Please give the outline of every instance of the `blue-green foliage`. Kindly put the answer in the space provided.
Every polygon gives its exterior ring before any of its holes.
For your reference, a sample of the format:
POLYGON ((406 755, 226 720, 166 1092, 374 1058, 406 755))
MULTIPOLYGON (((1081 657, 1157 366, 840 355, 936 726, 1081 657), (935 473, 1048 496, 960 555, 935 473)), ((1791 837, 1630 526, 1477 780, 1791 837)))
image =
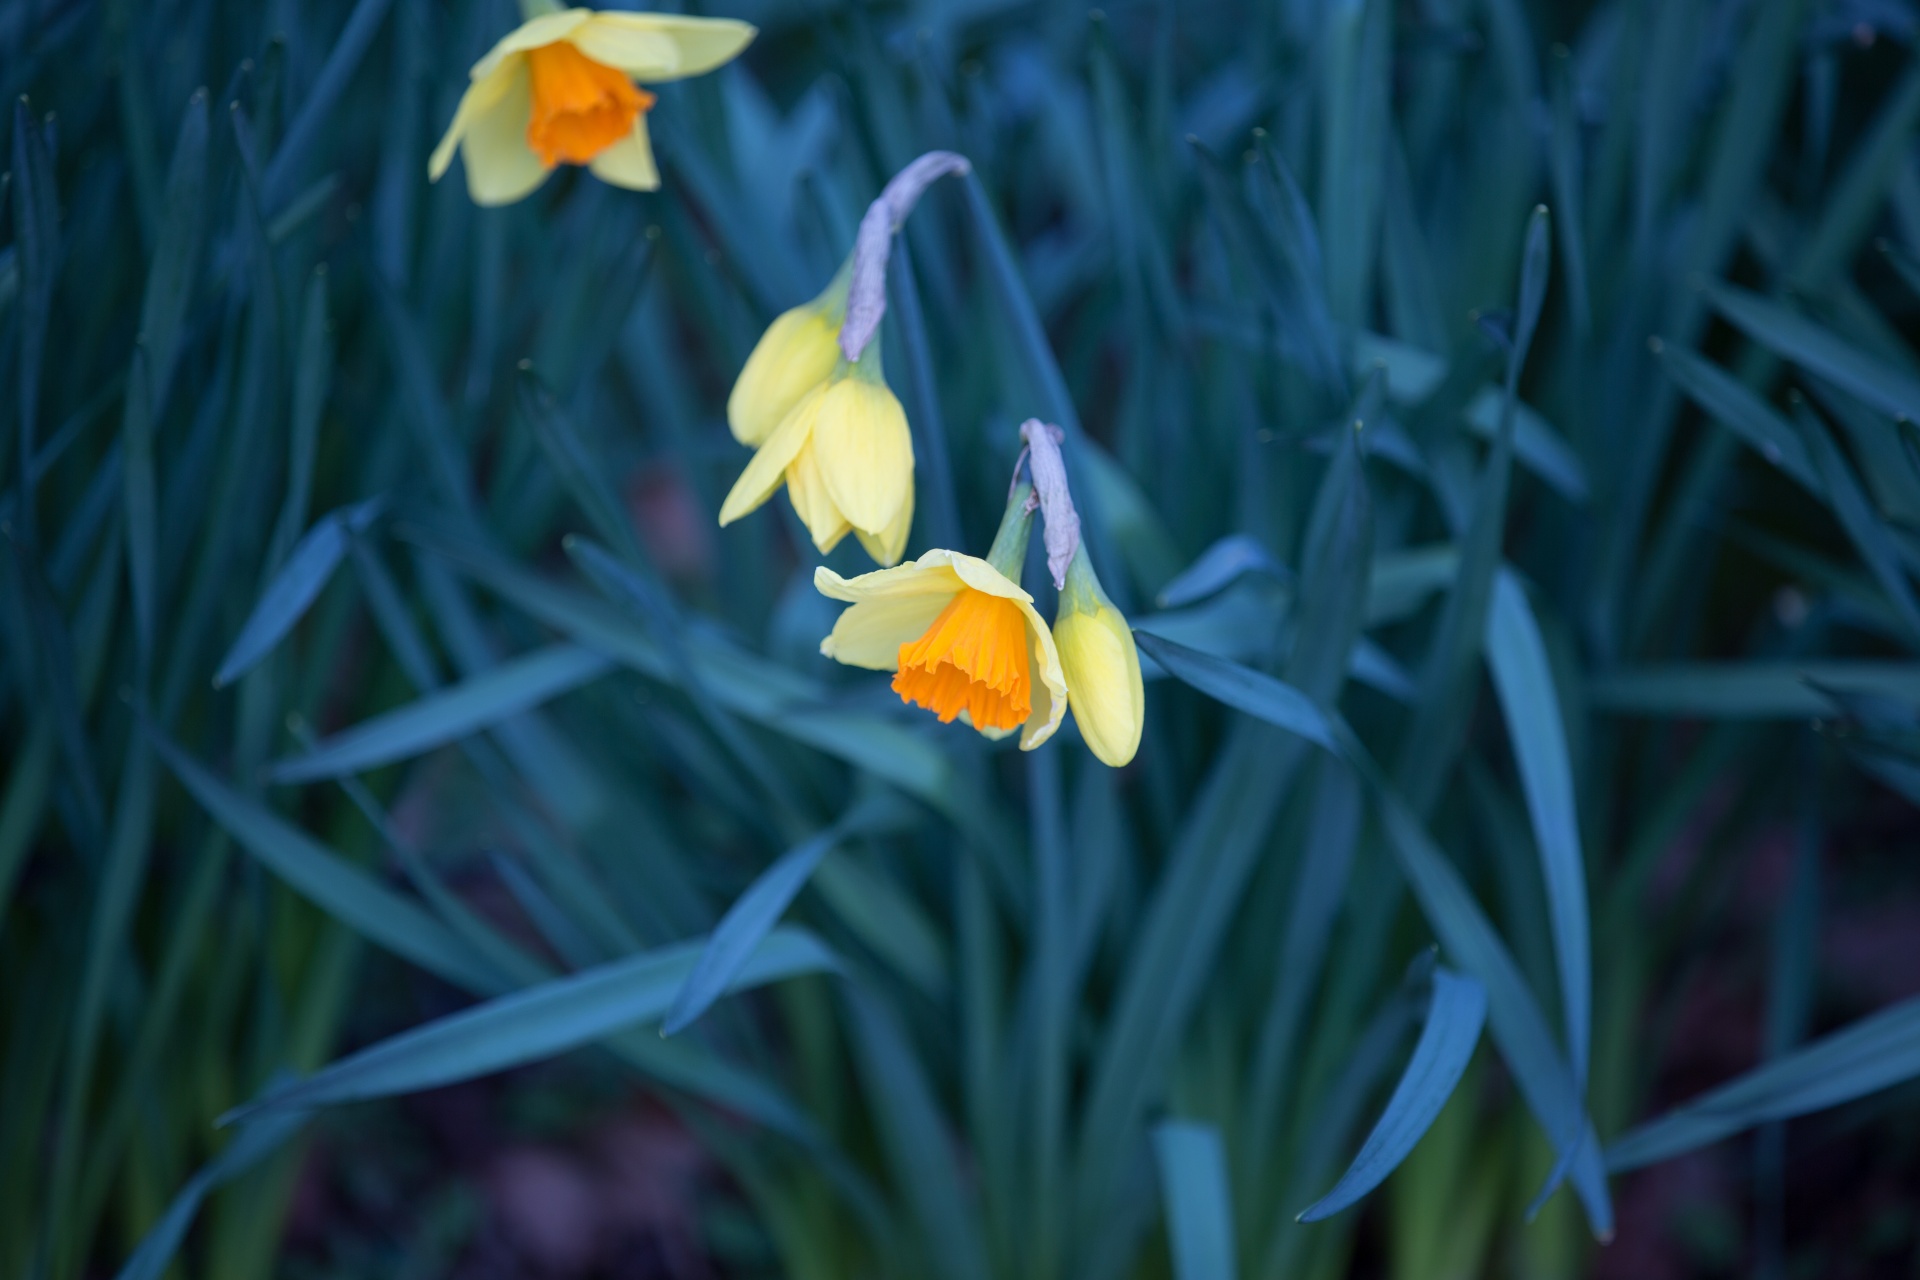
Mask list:
MULTIPOLYGON (((1862 772, 1920 804, 1920 364, 1908 339, 1920 257, 1920 75, 1896 39, 1844 53, 1879 9, 1848 3, 1113 0, 1104 12, 1054 3, 702 3, 763 28, 739 65, 661 90, 651 120, 664 188, 636 195, 566 170, 516 207, 483 210, 425 166, 474 60, 520 18, 508 1, 101 0, 0 10, 7 160, 0 308, 0 1277, 160 1276, 178 1250, 214 1277, 270 1274, 303 1143, 342 1104, 456 1081, 592 1044, 601 1067, 670 1101, 731 1173, 766 1241, 739 1274, 1223 1280, 1339 1274, 1361 1217, 1335 1214, 1392 1174, 1454 1096, 1473 1142, 1426 1148, 1376 1229, 1417 1233, 1421 1205, 1496 1218, 1565 1275, 1614 1229, 1607 1175, 1920 1076, 1913 1007, 1891 1008, 1802 1046, 1817 921, 1796 916, 1775 977, 1795 1008, 1752 1073, 1665 1117, 1644 1118, 1659 982, 1720 897, 1645 893, 1663 851, 1695 814, 1790 822, 1852 804, 1862 772), (834 610, 810 588, 816 555, 783 498, 722 532, 713 517, 747 454, 725 430, 725 393, 766 323, 825 284, 886 177, 936 147, 968 155, 972 175, 933 188, 896 243, 882 348, 915 432, 919 514, 909 549, 986 550, 1028 416, 1059 423, 1092 559, 1138 631, 1151 692, 1139 759, 1110 772, 1068 730, 1031 757, 902 707, 880 678, 816 656, 834 610), (1493 1201, 1473 1151, 1506 1147, 1493 1201), (1807 717, 1833 722, 1840 751, 1808 746, 1807 717)), ((1480 1275, 1497 1247, 1463 1230, 1453 1263, 1480 1275)), ((1713 832, 1696 883, 1738 872, 1713 832)))

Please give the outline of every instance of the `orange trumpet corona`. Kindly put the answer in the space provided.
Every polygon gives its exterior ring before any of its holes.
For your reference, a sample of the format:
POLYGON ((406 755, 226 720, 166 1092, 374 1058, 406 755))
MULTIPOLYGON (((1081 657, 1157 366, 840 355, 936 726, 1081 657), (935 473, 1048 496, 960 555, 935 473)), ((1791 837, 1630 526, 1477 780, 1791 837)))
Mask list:
POLYGON ((529 147, 548 169, 562 162, 585 165, 632 133, 635 120, 654 105, 654 95, 635 86, 625 73, 590 59, 569 42, 561 41, 528 51, 532 105, 526 136, 529 147))
POLYGON ((959 592, 918 639, 900 646, 898 669, 891 686, 904 700, 935 712, 942 723, 951 723, 964 709, 976 729, 1009 730, 1021 726, 1032 713, 1026 622, 1016 601, 969 588, 959 592))

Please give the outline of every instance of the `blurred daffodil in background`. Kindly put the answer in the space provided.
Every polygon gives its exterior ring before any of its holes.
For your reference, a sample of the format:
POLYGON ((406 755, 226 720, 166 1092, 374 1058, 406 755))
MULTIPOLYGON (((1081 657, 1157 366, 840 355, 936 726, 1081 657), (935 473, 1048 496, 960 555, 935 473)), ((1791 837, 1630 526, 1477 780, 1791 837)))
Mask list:
POLYGON ((914 511, 912 439, 903 408, 885 381, 877 332, 885 309, 885 279, 892 238, 927 186, 942 176, 969 172, 968 161, 950 152, 931 152, 912 162, 891 180, 863 217, 853 252, 825 290, 813 300, 779 315, 756 344, 733 388, 727 406, 729 428, 738 441, 757 450, 723 504, 718 521, 723 527, 761 507, 783 484, 816 549, 825 555, 851 531, 878 564, 895 566, 904 553, 914 511))
POLYGON ((604 182, 634 190, 652 190, 660 184, 645 119, 656 99, 639 84, 671 81, 709 72, 738 56, 757 32, 746 22, 651 13, 558 9, 530 0, 527 20, 477 62, 450 126, 429 160, 429 178, 437 181, 449 167, 456 146, 462 153, 470 195, 480 205, 514 203, 538 188, 559 164, 585 165, 604 182))

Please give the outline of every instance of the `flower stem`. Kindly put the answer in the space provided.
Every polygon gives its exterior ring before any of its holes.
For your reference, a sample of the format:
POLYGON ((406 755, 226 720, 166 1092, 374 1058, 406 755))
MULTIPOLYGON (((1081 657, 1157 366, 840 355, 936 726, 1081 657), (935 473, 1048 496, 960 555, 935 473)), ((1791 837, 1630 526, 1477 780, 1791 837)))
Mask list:
POLYGON ((536 18, 562 12, 566 7, 557 0, 518 0, 524 21, 532 21, 536 18))
POLYGON ((989 563, 1015 584, 1019 584, 1031 529, 1033 512, 1030 502, 1032 487, 1031 483, 1021 482, 1012 491, 1001 523, 987 557, 989 563))

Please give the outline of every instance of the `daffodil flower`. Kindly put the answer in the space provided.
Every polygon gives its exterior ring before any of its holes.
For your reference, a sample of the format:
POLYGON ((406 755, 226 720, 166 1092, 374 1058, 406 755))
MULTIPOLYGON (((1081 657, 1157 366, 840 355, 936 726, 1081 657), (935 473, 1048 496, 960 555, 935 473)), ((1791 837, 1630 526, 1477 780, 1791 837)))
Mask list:
POLYGON ((814 299, 779 316, 756 344, 730 394, 727 407, 729 428, 737 440, 758 450, 724 502, 718 523, 724 526, 762 506, 783 483, 816 548, 825 554, 852 531, 876 562, 891 567, 903 556, 914 509, 912 444, 903 409, 884 380, 877 332, 885 309, 885 276, 892 238, 927 186, 943 175, 968 173, 968 161, 950 152, 933 152, 919 158, 892 178, 862 220, 854 250, 828 287, 814 299))
POLYGON ((807 393, 827 380, 844 358, 838 339, 846 315, 851 259, 818 297, 779 316, 756 344, 729 395, 727 410, 730 431, 740 443, 759 448, 807 393))
POLYGON ((453 120, 429 161, 429 179, 437 181, 449 167, 456 146, 462 151, 470 196, 480 205, 510 204, 533 192, 559 164, 586 165, 600 180, 632 190, 652 190, 660 184, 645 119, 656 98, 636 83, 661 83, 702 74, 733 60, 757 33, 753 26, 736 20, 572 8, 531 17, 475 64, 453 120))
MULTIPOLYGON (((850 603, 820 647, 824 655, 851 666, 895 672, 892 687, 904 702, 931 710, 943 724, 959 719, 991 738, 1020 729, 1023 751, 1040 746, 1058 729, 1067 707, 1068 690, 1053 637, 1029 596, 1005 570, 1017 571, 1018 555, 1008 565, 938 548, 907 564, 846 579, 823 566, 815 570, 815 587, 825 596, 850 603)), ((993 561, 1001 561, 1001 540, 997 540, 993 561)))
POLYGON ((805 391, 756 452, 723 503, 718 522, 724 527, 763 505, 783 484, 816 546, 825 554, 852 531, 872 557, 883 565, 896 565, 903 554, 913 515, 913 446, 904 411, 884 380, 876 346, 856 365, 839 358, 826 379, 805 391))

